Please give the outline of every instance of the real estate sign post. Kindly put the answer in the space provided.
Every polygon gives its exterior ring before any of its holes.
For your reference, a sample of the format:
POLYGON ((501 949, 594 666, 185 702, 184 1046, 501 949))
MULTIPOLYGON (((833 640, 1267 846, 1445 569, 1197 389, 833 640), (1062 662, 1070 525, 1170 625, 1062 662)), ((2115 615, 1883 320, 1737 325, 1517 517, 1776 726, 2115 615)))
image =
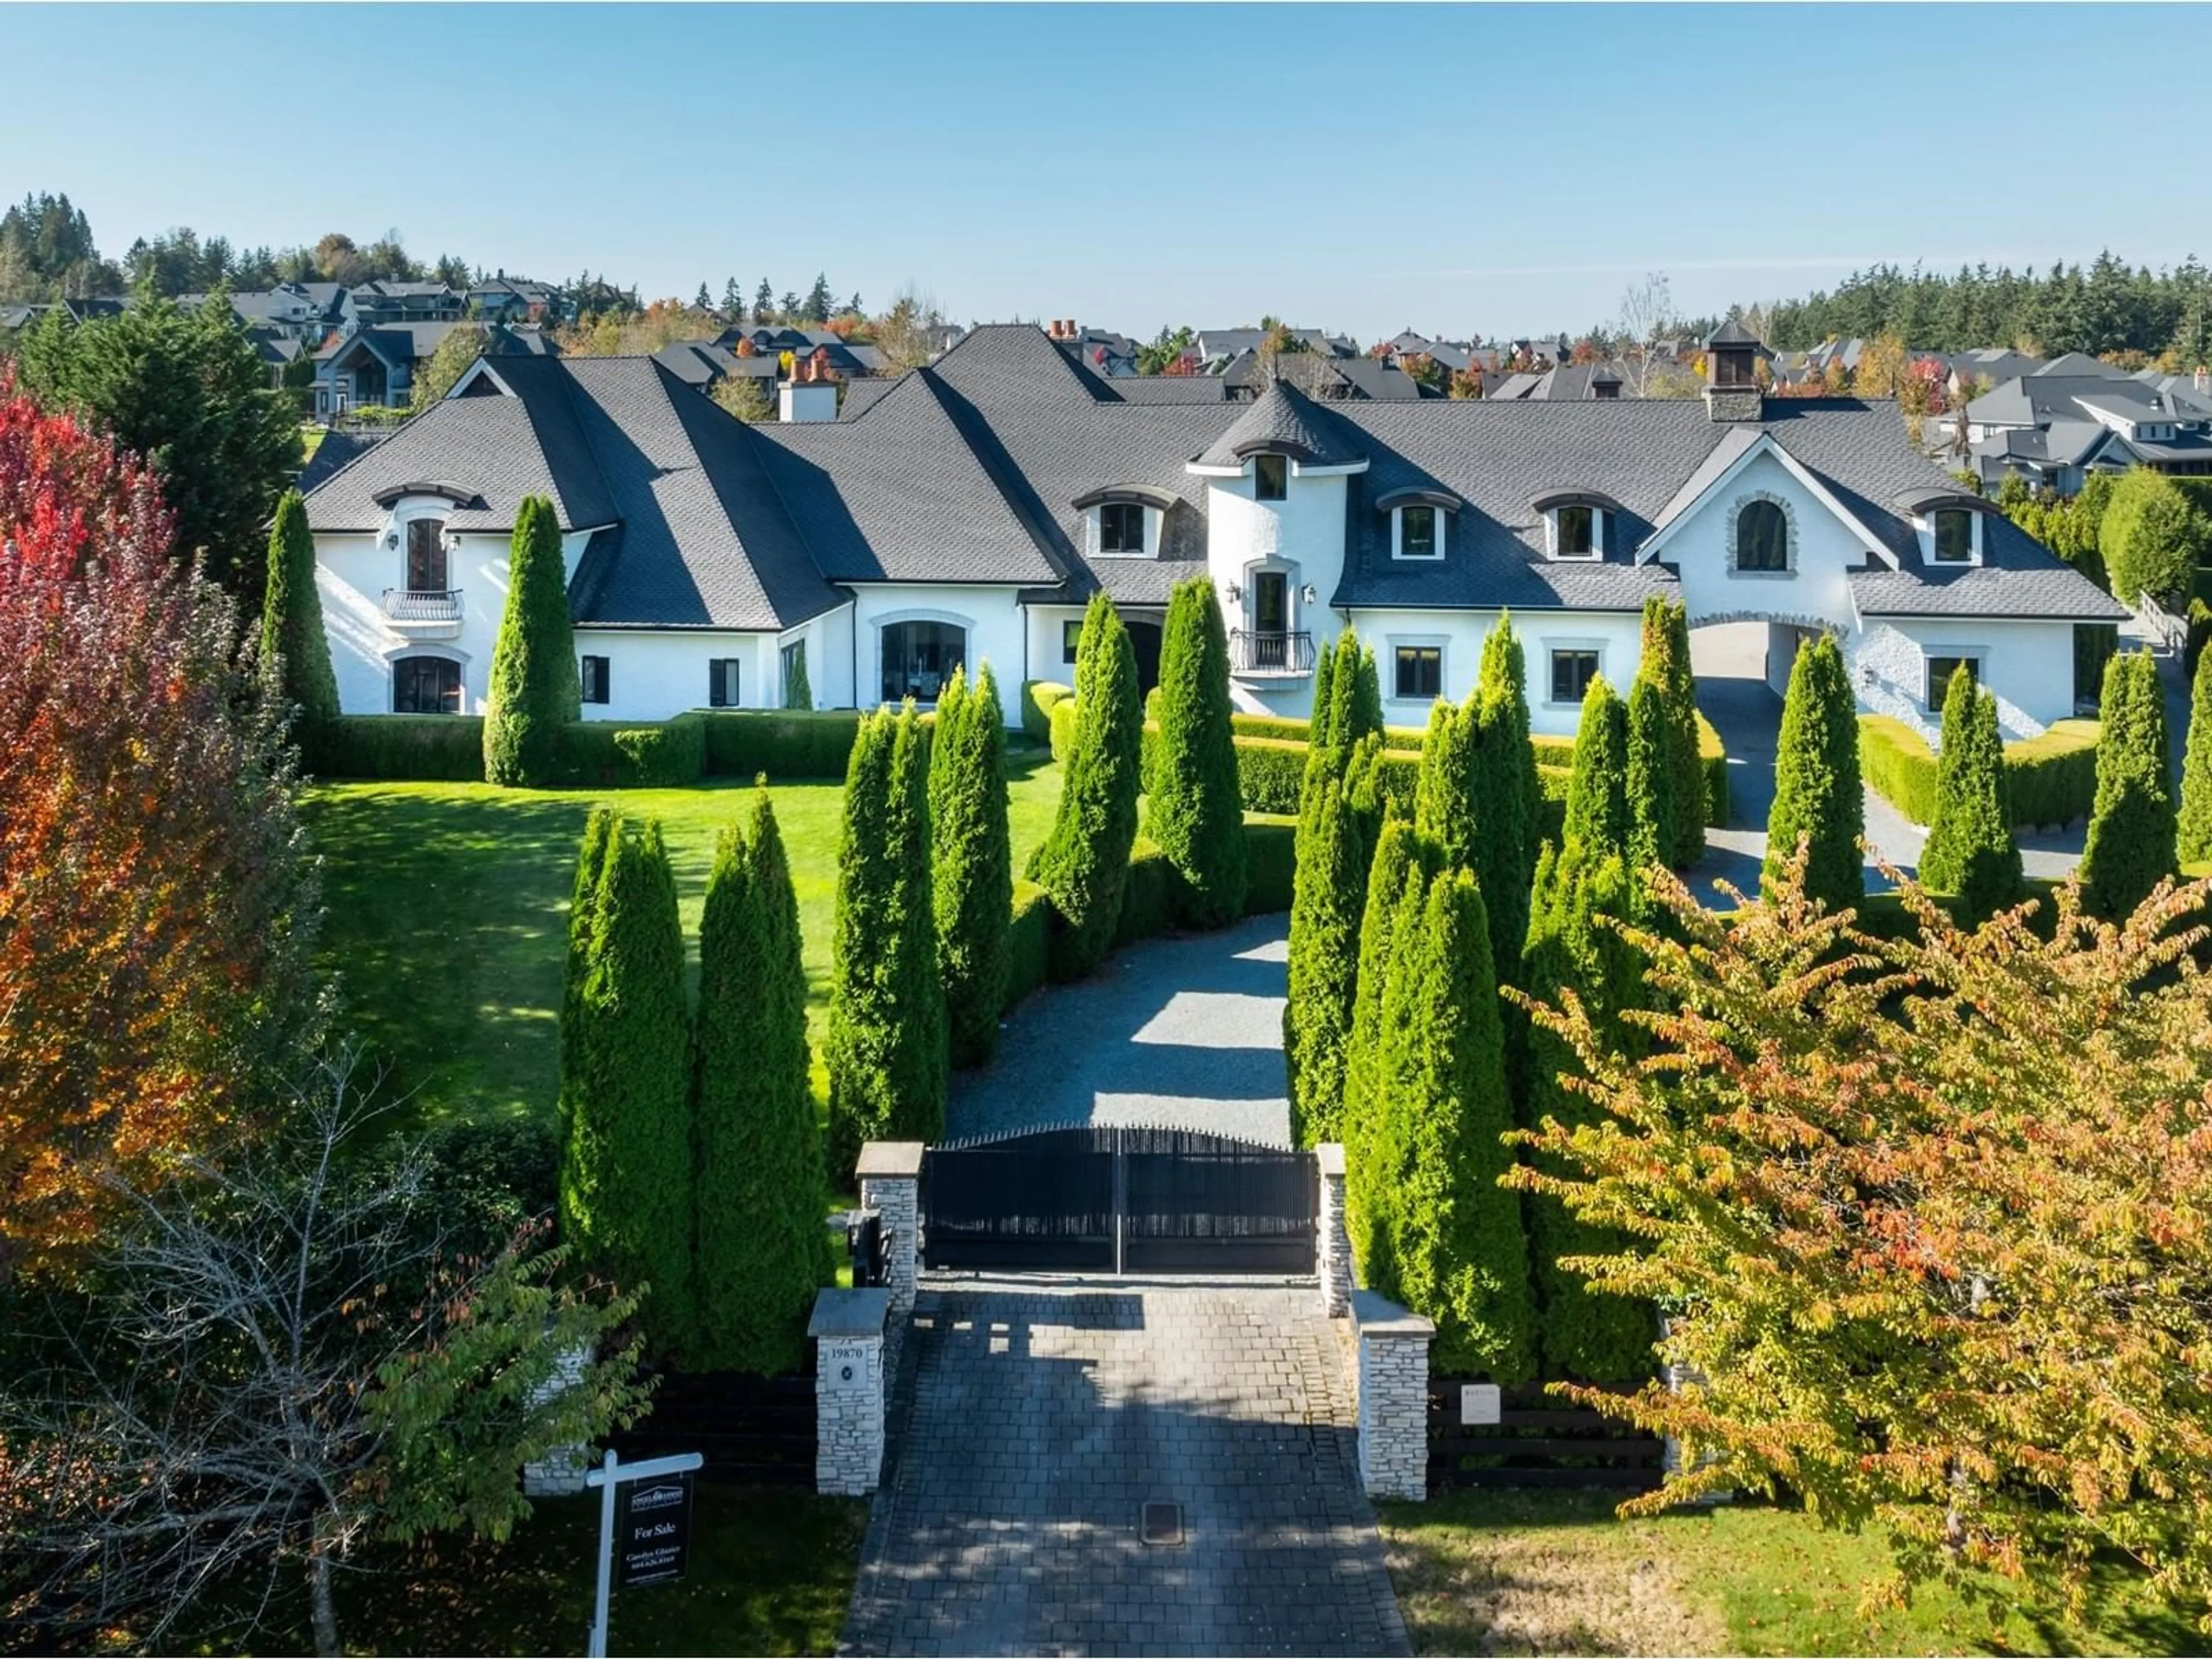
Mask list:
POLYGON ((586 1472, 586 1484, 600 1488, 602 1499, 593 1620, 587 1651, 592 1659, 605 1659, 618 1487, 629 1488, 620 1493, 622 1583, 625 1588, 680 1579, 687 1561, 691 1516, 692 1474, 703 1462, 701 1453, 678 1454, 624 1465, 611 1449, 600 1468, 586 1472))

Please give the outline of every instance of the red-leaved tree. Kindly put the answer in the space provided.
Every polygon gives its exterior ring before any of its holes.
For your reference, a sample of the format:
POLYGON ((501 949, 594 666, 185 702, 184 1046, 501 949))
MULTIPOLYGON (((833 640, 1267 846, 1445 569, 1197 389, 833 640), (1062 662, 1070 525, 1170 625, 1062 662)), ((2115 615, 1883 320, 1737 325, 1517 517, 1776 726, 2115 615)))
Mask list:
POLYGON ((277 709, 241 650, 234 608, 216 588, 171 562, 172 523, 153 474, 68 416, 43 414, 0 370, 0 1275, 54 1257, 95 1234, 108 1171, 145 1183, 181 1150, 211 1151, 252 1109, 260 1081, 309 1034, 319 1013, 306 960, 315 910, 312 872, 291 803, 291 768, 277 709))

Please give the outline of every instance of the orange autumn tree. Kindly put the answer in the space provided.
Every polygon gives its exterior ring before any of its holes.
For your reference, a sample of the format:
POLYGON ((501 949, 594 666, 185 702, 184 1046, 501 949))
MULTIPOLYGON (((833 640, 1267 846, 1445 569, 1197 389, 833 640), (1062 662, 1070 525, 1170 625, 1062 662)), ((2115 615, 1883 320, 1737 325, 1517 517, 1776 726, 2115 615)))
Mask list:
POLYGON ((1572 997, 1536 1016, 1577 1050, 1577 1088, 1605 1111, 1571 1130, 1548 1121, 1528 1137, 1546 1157, 1509 1178, 1633 1241, 1621 1251, 1568 1264, 1601 1290, 1659 1302, 1673 1319, 1663 1352, 1705 1378, 1676 1395, 1655 1383, 1628 1401, 1569 1390, 1684 1441, 1690 1473, 1626 1507, 1649 1512, 1724 1487, 1796 1492, 1825 1525, 1878 1525, 1893 1540, 1904 1587, 1979 1565, 2080 1605, 2095 1555, 2130 1557, 2171 1602, 2202 1615, 2212 1585, 2212 978, 2202 970, 2212 884, 2157 890, 2120 927, 2087 918, 2070 884, 2031 927, 2032 903, 1960 932, 1909 882, 1910 938, 1881 939, 1803 898, 1802 853, 1771 899, 1725 917, 1705 912, 1671 877, 1658 879, 1668 913, 1652 932, 1621 929, 1646 957, 1656 1013, 1624 1016, 1651 1033, 1641 1058, 1613 1053, 1572 997))
POLYGON ((111 1170, 144 1184, 180 1151, 209 1152, 238 1132, 263 1085, 313 1028, 320 1012, 306 963, 313 911, 312 872, 291 804, 292 780, 279 709, 251 668, 234 609, 220 591, 170 560, 172 520, 153 474, 68 416, 44 415, 0 369, 0 1273, 55 1265, 97 1231, 111 1170))

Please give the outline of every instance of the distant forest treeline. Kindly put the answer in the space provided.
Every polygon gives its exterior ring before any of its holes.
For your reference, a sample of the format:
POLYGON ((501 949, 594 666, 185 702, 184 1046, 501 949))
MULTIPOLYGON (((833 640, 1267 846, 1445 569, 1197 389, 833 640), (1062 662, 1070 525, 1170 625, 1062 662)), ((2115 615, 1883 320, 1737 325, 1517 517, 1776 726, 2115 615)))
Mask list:
POLYGON ((2193 256, 2168 270, 2131 266, 2106 251, 2087 265, 2056 263, 2046 272, 1980 265, 1949 275, 1887 264, 1850 275, 1832 291, 1738 307, 1745 323, 1778 350, 1802 349, 1828 340, 1894 334, 1913 349, 1953 352, 1984 347, 2010 347, 2047 357, 2077 351, 2100 356, 2133 353, 2152 362, 2172 354, 2173 368, 2188 368, 2212 360, 2212 273, 2193 256))

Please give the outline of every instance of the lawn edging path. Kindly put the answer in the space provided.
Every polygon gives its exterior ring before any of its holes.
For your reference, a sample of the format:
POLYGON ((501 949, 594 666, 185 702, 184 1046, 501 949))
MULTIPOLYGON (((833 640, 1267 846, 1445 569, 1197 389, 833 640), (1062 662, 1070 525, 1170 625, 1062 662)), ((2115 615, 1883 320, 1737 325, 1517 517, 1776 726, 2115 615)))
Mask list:
POLYGON ((1142 941, 1115 951, 1089 980, 1046 988, 1025 1000, 1003 1024, 998 1055, 986 1066, 954 1074, 947 1103, 947 1140, 1084 1124, 1152 1125, 1211 1132, 1275 1146, 1289 1146, 1288 1103, 1280 1041, 1287 988, 1287 915, 1278 914, 1251 917, 1219 931, 1142 941))

